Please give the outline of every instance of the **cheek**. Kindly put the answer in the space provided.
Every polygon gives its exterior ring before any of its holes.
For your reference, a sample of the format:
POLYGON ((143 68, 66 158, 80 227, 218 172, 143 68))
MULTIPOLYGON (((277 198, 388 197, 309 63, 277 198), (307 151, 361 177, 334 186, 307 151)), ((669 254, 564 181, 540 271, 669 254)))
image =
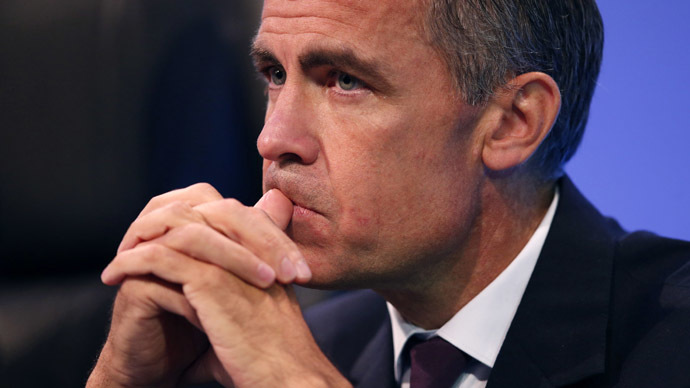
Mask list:
POLYGON ((338 220, 334 223, 339 228, 337 232, 348 244, 362 250, 380 249, 391 241, 395 244, 399 244, 401 240, 417 240, 429 233, 439 234, 434 229, 448 223, 443 217, 454 218, 451 213, 454 209, 457 191, 446 184, 452 180, 440 176, 439 170, 432 166, 433 162, 422 151, 410 157, 397 152, 388 152, 380 149, 366 160, 350 160, 346 168, 340 168, 332 174, 334 191, 339 205, 338 220), (403 161, 413 161, 406 165, 403 161))
MULTIPOLYGON (((402 258, 412 259, 433 256, 441 256, 452 251, 463 239, 470 227, 472 204, 476 199, 474 195, 449 188, 410 184, 398 185, 391 184, 371 187, 366 198, 363 191, 353 196, 354 201, 343 207, 339 225, 338 235, 345 251, 355 253, 359 257, 377 258, 376 261, 382 260, 380 265, 402 258)), ((377 265, 370 261, 369 265, 377 265)))
POLYGON ((393 106, 389 110, 377 109, 376 114, 340 115, 338 123, 327 123, 335 129, 323 133, 323 154, 327 159, 329 182, 339 207, 338 218, 334 223, 340 241, 345 247, 360 250, 385 250, 399 252, 426 244, 438 244, 439 240, 451 239, 466 218, 471 194, 462 192, 472 186, 467 139, 459 138, 455 129, 457 123, 447 109, 444 113, 423 116, 412 109, 403 109, 393 106))
POLYGON ((365 173, 355 174, 343 180, 349 184, 336 190, 340 206, 337 221, 337 233, 350 246, 355 246, 360 250, 368 250, 375 246, 378 239, 378 234, 382 226, 382 217, 381 210, 386 207, 385 200, 380 192, 377 177, 371 170, 365 173))

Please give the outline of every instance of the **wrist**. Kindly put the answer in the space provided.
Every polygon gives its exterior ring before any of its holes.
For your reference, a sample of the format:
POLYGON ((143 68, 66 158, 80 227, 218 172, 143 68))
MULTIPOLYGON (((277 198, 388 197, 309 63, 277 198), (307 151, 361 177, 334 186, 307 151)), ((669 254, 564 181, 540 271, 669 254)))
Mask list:
POLYGON ((312 354, 305 354, 301 357, 294 357, 286 355, 281 357, 259 357, 252 364, 251 368, 243 368, 244 373, 234 373, 228 370, 236 387, 241 388, 270 387, 303 388, 353 388, 350 383, 322 353, 320 351, 312 354))
POLYGON ((344 377, 339 374, 329 374, 318 372, 311 372, 313 373, 297 375, 289 379, 283 380, 280 386, 291 388, 352 388, 352 386, 344 377))
POLYGON ((290 378, 286 379, 286 384, 283 386, 298 388, 306 387, 313 388, 353 388, 350 383, 324 355, 320 354, 320 357, 316 360, 312 360, 308 368, 300 368, 301 372, 294 373, 290 378))
POLYGON ((86 388, 97 388, 101 387, 114 388, 132 388, 155 387, 159 388, 168 387, 175 387, 176 383, 160 381, 153 381, 145 374, 139 373, 139 377, 133 372, 136 368, 131 368, 131 373, 124 372, 129 369, 122 367, 122 358, 112 355, 110 351, 112 346, 107 341, 86 383, 86 388))
POLYGON ((113 376, 100 365, 102 363, 98 362, 91 372, 88 379, 86 383, 86 388, 98 388, 103 387, 122 388, 126 388, 127 386, 117 381, 117 379, 113 379, 113 376))

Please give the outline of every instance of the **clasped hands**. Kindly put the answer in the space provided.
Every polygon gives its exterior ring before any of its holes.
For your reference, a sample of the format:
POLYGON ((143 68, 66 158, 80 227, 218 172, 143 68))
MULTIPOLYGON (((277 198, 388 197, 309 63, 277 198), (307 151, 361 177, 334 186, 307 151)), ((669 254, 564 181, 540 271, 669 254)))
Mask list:
POLYGON ((246 207, 234 199, 225 199, 208 184, 198 184, 153 198, 126 232, 115 257, 102 273, 102 281, 109 285, 121 285, 114 305, 110 333, 86 387, 170 387, 215 380, 227 387, 344 386, 349 385, 320 351, 303 319, 290 282, 305 283, 312 277, 300 251, 284 232, 292 216, 292 204, 278 189, 267 192, 254 207, 246 207))

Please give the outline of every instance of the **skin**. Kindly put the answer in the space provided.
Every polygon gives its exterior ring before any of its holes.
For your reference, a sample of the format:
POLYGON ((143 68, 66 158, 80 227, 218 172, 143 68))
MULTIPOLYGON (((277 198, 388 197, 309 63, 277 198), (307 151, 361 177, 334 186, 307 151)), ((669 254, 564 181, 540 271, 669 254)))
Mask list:
POLYGON ((417 24, 418 6, 411 2, 395 2, 366 10, 367 16, 360 15, 364 3, 301 3, 267 2, 263 22, 254 46, 272 53, 277 62, 258 63, 258 67, 280 66, 287 75, 284 85, 269 84, 266 123, 258 141, 258 150, 264 158, 264 189, 277 187, 294 202, 311 211, 294 214, 288 233, 299 246, 314 273, 311 285, 340 288, 363 286, 385 288, 397 286, 400 278, 412 276, 416 267, 444 260, 470 230, 473 210, 470 205, 478 200, 477 184, 481 170, 477 155, 479 150, 470 126, 476 119, 477 110, 460 103, 444 64, 420 36, 417 28, 399 28, 417 24), (299 58, 317 50, 348 50, 379 65, 385 86, 378 89, 383 80, 350 69, 326 65, 303 70, 299 58), (345 72, 361 80, 363 86, 347 91, 338 86, 337 72, 345 72), (378 29, 379 33, 372 37, 370 31, 378 29))
MULTIPOLYGON (((509 160, 504 150, 487 150, 494 134, 512 134, 520 119, 513 114, 514 93, 502 95, 485 107, 475 107, 462 103, 446 66, 421 33, 423 6, 414 1, 376 2, 298 2, 268 1, 265 5, 261 28, 254 43, 254 59, 269 81, 266 123, 257 144, 264 161, 264 189, 278 188, 297 205, 287 232, 303 253, 313 273, 311 286, 333 288, 374 288, 403 310, 407 319, 423 326, 436 327, 444 322, 496 276, 516 256, 544 213, 548 192, 525 195, 529 203, 519 202, 496 191, 505 189, 513 196, 525 190, 514 183, 519 172, 499 183, 486 176, 488 159, 499 158, 494 168, 505 169, 519 164, 530 154, 520 153, 509 160), (382 70, 373 75, 334 58, 350 53, 382 70), (338 77, 344 72, 362 81, 353 90, 344 90, 338 77), (305 61, 315 52, 334 59, 317 66, 305 66, 305 61), (487 249, 499 249, 507 255, 487 261, 487 249)), ((543 126, 529 145, 539 141, 551 125, 543 126)))
POLYGON ((393 304, 407 320, 426 328, 439 327, 497 276, 521 250, 544 215, 552 196, 553 183, 535 181, 524 164, 553 126, 561 102, 558 87, 547 74, 527 73, 514 78, 483 107, 472 107, 462 102, 446 67, 420 31, 424 9, 414 1, 267 0, 252 51, 258 69, 266 76, 268 102, 265 125, 256 145, 264 159, 264 197, 252 208, 222 197, 208 185, 197 185, 153 198, 125 234, 117 255, 101 275, 105 284, 120 285, 108 338, 87 387, 176 386, 181 383, 215 380, 226 386, 249 387, 298 386, 350 386, 319 350, 305 324, 289 283, 295 282, 329 288, 374 288, 393 304))
MULTIPOLYGON (((293 205, 276 189, 266 193, 254 208, 245 207, 234 200, 224 200, 210 185, 198 184, 185 189, 173 191, 152 199, 127 232, 117 255, 101 275, 105 284, 121 284, 114 306, 110 333, 86 387, 164 387, 215 380, 226 386, 250 387, 297 386, 331 387, 349 386, 318 349, 302 317, 298 303, 291 288, 261 278, 252 259, 259 256, 263 262, 272 263, 271 257, 283 257, 299 253, 282 231, 290 220, 293 205), (261 247, 252 247, 251 240, 273 241, 261 247), (237 227, 251 224, 253 228, 237 227)), ((290 281, 302 281, 293 268, 290 281)), ((273 263, 276 272, 280 271, 279 264, 273 263)))

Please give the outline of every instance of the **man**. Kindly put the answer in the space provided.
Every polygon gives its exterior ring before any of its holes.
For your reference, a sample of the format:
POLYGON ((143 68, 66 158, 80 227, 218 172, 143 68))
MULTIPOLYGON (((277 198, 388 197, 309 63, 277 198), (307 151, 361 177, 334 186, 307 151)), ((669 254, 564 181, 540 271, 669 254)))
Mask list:
POLYGON ((198 185, 154 198, 128 230, 114 259, 101 276, 106 284, 122 284, 114 307, 111 331, 87 386, 167 386, 211 380, 237 387, 309 386, 411 387, 687 386, 688 344, 688 244, 643 234, 628 235, 586 203, 561 170, 580 140, 601 58, 602 26, 595 4, 590 1, 307 1, 267 0, 251 54, 267 82, 268 108, 258 147, 264 159, 264 195, 253 209, 223 198, 208 185, 198 185), (295 282, 323 288, 371 288, 386 300, 367 292, 356 292, 309 312, 309 331, 289 284, 295 282))

